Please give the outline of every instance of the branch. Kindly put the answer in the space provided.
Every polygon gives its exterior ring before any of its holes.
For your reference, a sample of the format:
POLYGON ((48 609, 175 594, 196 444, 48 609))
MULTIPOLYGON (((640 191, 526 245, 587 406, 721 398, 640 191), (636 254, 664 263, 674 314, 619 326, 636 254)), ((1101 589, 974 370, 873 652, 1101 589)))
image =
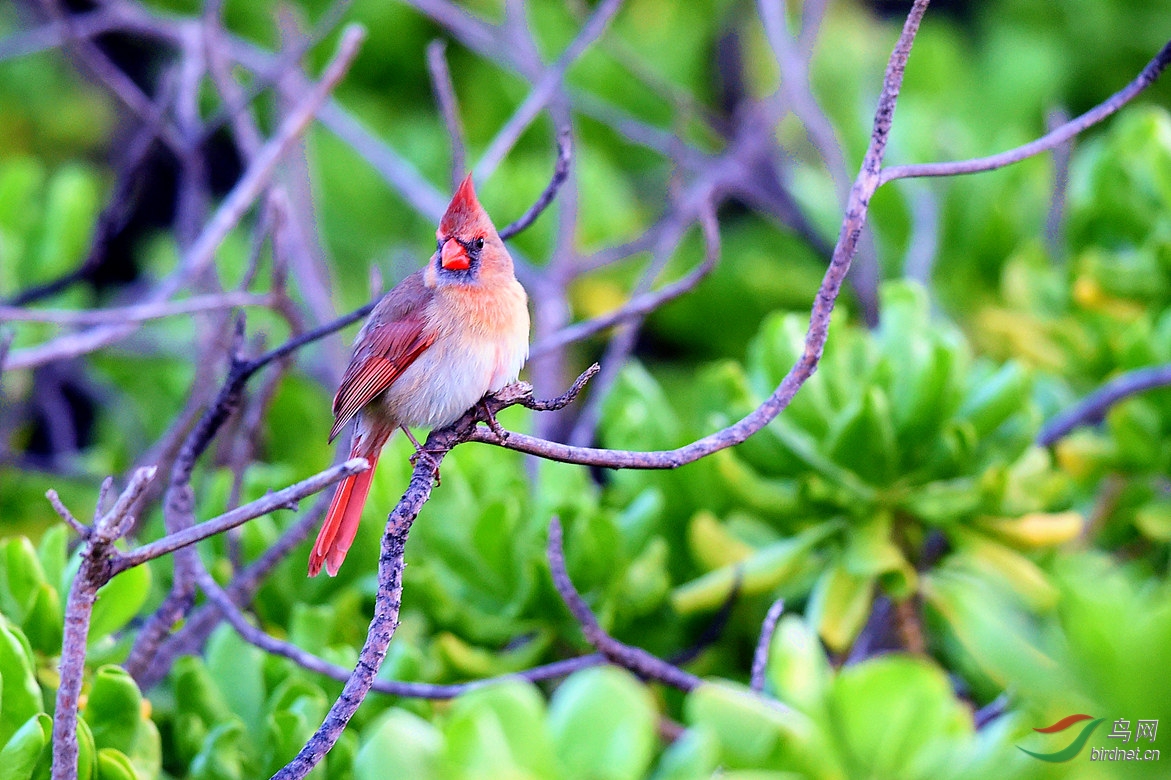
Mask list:
POLYGON ((784 600, 779 598, 770 607, 762 624, 759 640, 755 648, 751 670, 750 685, 751 689, 759 693, 763 691, 766 680, 766 673, 772 639, 785 607, 784 600))
POLYGON ((1111 406, 1135 394, 1171 385, 1171 364, 1134 369, 1115 378, 1084 398, 1069 409, 1057 415, 1043 425, 1036 439, 1038 446, 1051 446, 1080 425, 1101 423, 1111 406))
POLYGON ((1057 148, 1088 128, 1111 116, 1155 81, 1171 61, 1171 42, 1170 40, 1129 84, 1092 109, 1032 142, 998 154, 964 161, 915 164, 888 167, 881 175, 879 185, 901 178, 918 177, 953 176, 988 171, 1014 164, 1037 154, 1057 148))
POLYGON ((870 143, 860 172, 851 190, 845 217, 833 255, 814 302, 803 353, 770 397, 742 419, 730 426, 676 449, 646 452, 571 446, 513 432, 502 439, 490 431, 475 429, 471 439, 563 462, 607 468, 672 469, 743 442, 770 422, 786 408, 795 394, 817 367, 826 341, 833 308, 858 245, 871 197, 879 184, 880 170, 910 48, 929 0, 916 0, 889 61, 877 109, 870 143))
POLYGON ((267 494, 261 498, 207 521, 168 535, 158 540, 141 546, 129 552, 116 555, 112 562, 112 572, 116 574, 234 528, 250 520, 280 509, 288 509, 304 498, 319 492, 348 476, 362 472, 370 468, 363 458, 354 458, 276 492, 267 494))
MULTIPOLYGON (((77 716, 83 680, 89 628, 98 590, 117 573, 110 565, 110 560, 117 554, 113 543, 123 535, 133 522, 130 509, 154 476, 155 468, 138 468, 113 507, 103 515, 102 510, 106 489, 104 485, 96 507, 93 527, 85 530, 86 543, 81 554, 81 563, 71 585, 65 609, 62 648, 59 666, 60 683, 57 691, 52 734, 52 780, 76 780, 78 771, 77 716)), ((50 490, 49 500, 75 528, 79 523, 50 490)))
POLYGON ((107 309, 83 310, 53 309, 28 309, 15 306, 0 305, 0 322, 36 322, 69 325, 97 325, 147 321, 179 315, 213 311, 242 306, 268 306, 272 304, 272 296, 265 294, 256 294, 240 291, 196 296, 178 301, 161 301, 107 309))
MULTIPOLYGON (((343 33, 335 56, 314 88, 280 125, 276 133, 261 149, 183 258, 179 271, 157 289, 151 297, 155 301, 168 299, 212 263, 219 245, 245 214, 270 181, 278 162, 304 131, 343 77, 356 56, 366 32, 359 26, 351 24, 343 33)), ((109 325, 61 337, 38 346, 16 351, 10 356, 8 366, 12 369, 31 368, 48 362, 86 354, 120 340, 134 331, 133 325, 109 325)))
POLYGON ((548 207, 567 178, 571 167, 573 156, 572 129, 566 126, 557 135, 558 155, 550 182, 531 207, 519 218, 499 231, 499 235, 502 240, 510 239, 529 227, 544 211, 548 207))
POLYGON ((382 540, 374 614, 356 664, 338 698, 330 709, 322 724, 290 762, 273 776, 273 780, 300 780, 316 767, 335 743, 372 686, 397 625, 401 599, 405 544, 412 524, 433 490, 435 472, 451 444, 453 427, 430 433, 424 446, 430 457, 417 459, 408 488, 388 517, 382 540))
POLYGON ((659 681, 686 692, 693 690, 703 683, 701 679, 641 649, 623 644, 606 633, 586 603, 575 589, 566 569, 562 539, 562 529, 558 519, 555 515, 550 522, 548 538, 547 555, 554 584, 562 598, 582 629, 588 642, 610 661, 629 670, 642 677, 659 681))
POLYGON ((466 168, 466 150, 462 123, 460 117, 459 106, 446 57, 446 43, 440 39, 435 39, 428 44, 426 51, 428 67, 437 103, 447 129, 451 148, 451 183, 453 191, 457 188, 466 168))

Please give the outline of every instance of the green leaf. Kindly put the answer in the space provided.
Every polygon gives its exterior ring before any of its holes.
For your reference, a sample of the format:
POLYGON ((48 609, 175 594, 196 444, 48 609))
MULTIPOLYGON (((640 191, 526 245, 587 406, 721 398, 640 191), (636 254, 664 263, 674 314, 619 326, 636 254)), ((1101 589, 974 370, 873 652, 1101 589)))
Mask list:
POLYGON ((207 735, 200 751, 191 762, 188 776, 189 780, 243 780, 247 776, 245 772, 245 755, 242 743, 246 735, 245 729, 240 721, 233 719, 215 726, 207 735))
POLYGON ((60 652, 63 632, 63 623, 64 619, 61 601, 58 591, 46 582, 41 584, 35 589, 31 603, 21 627, 32 645, 37 651, 47 654, 56 654, 60 652))
POLYGON ((684 708, 686 720, 689 724, 709 730, 717 738, 720 749, 720 764, 727 768, 759 768, 776 767, 780 762, 783 750, 799 750, 818 738, 812 721, 803 714, 788 710, 756 693, 728 683, 714 683, 708 682, 693 691, 687 697, 684 708))
POLYGON ((151 571, 149 566, 143 565, 125 571, 117 575, 108 583, 99 589, 93 610, 88 641, 91 645, 124 627, 140 610, 150 594, 151 571))
POLYGON ((715 609, 726 600, 737 579, 739 570, 742 595, 752 595, 770 592, 788 582, 803 571, 810 551, 826 538, 840 530, 840 524, 832 521, 821 523, 794 537, 761 548, 741 563, 727 566, 708 573, 675 589, 671 597, 674 608, 682 614, 715 609))
POLYGON ((816 584, 811 594, 805 615, 812 625, 816 625, 819 635, 833 651, 843 651, 851 645, 865 624, 871 609, 875 577, 853 574, 840 562, 825 571, 816 584))
POLYGON ((693 727, 688 729, 665 749, 651 780, 707 780, 713 776, 719 765, 719 745, 716 736, 710 729, 703 727, 693 727))
POLYGON ((110 665, 99 668, 95 673, 83 714, 92 729, 97 748, 114 748, 127 755, 132 753, 142 719, 142 697, 137 685, 127 672, 119 667, 110 665))
POLYGON ((8 626, 0 619, 0 680, 2 684, 0 691, 0 743, 5 743, 31 718, 43 711, 41 691, 35 676, 35 664, 27 645, 17 628, 8 626))
POLYGON ((90 242, 90 235, 100 207, 96 177, 88 169, 70 165, 59 170, 51 178, 46 195, 43 233, 35 264, 24 264, 25 282, 31 283, 59 276, 82 260, 90 242))
POLYGON ((201 659, 193 656, 182 656, 176 662, 172 671, 176 713, 194 715, 206 725, 218 723, 231 717, 232 713, 220 689, 207 670, 201 659))
POLYGON ((554 778, 554 753, 546 723, 544 702, 534 686, 520 681, 508 681, 475 690, 458 698, 452 705, 450 715, 444 729, 446 740, 443 764, 448 768, 443 777, 479 777, 488 766, 499 776, 554 778))
POLYGON ((20 536, 7 540, 4 544, 4 575, 0 583, 0 610, 19 625, 23 623, 36 598, 36 591, 46 582, 44 574, 32 543, 27 537, 20 536))
POLYGON ((354 762, 354 780, 439 780, 439 762, 443 747, 443 736, 434 725, 415 714, 393 707, 374 724, 363 730, 361 744, 354 762))
POLYGON ((657 710, 647 689, 626 671, 611 667, 595 667, 574 673, 559 686, 550 703, 548 723, 556 753, 563 771, 560 777, 587 780, 623 780, 643 777, 653 756, 656 739, 657 710))
POLYGON ((68 547, 70 540, 71 529, 63 524, 56 524, 48 528, 43 534, 37 547, 37 556, 43 570, 46 582, 58 589, 63 583, 64 573, 68 564, 68 547))
POLYGON ((959 748, 973 732, 971 718, 964 704, 954 698, 946 673, 923 659, 888 655, 843 668, 834 682, 829 697, 840 751, 850 766, 852 775, 862 777, 937 778, 955 757, 959 748))
POLYGON ((96 780, 139 780, 139 776, 136 772, 129 758, 120 752, 112 748, 103 748, 98 751, 96 766, 96 780))
POLYGON ((957 414, 960 419, 970 423, 979 437, 987 436, 1027 403, 1031 383, 1027 373, 1018 363, 1010 362, 1004 365, 990 377, 973 388, 963 402, 957 414))
POLYGON ((834 462, 842 465, 871 484, 882 485, 891 480, 900 456, 898 450, 889 402, 885 393, 881 388, 871 385, 860 398, 845 409, 834 420, 825 449, 834 462))
POLYGON ((805 622, 796 616, 788 615, 780 621, 770 647, 768 664, 766 668, 768 680, 777 698, 809 714, 816 714, 824 708, 824 700, 832 678, 832 671, 818 637, 805 622))
POLYGON ((205 654, 205 661, 208 673, 214 678, 228 706, 234 714, 242 720, 248 733, 253 734, 260 732, 265 701, 265 691, 263 671, 264 653, 254 646, 243 641, 229 625, 222 625, 210 638, 205 654))
POLYGON ((29 780, 40 759, 42 752, 50 742, 52 727, 52 720, 47 714, 38 713, 23 724, 0 749, 0 780, 29 780))

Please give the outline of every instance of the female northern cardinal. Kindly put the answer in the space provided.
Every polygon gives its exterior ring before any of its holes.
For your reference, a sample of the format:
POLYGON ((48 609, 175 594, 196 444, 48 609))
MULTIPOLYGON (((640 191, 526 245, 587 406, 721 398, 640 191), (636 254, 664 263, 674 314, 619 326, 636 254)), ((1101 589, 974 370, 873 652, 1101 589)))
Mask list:
POLYGON ((513 262, 489 217, 477 201, 470 173, 458 188, 437 230, 438 249, 425 266, 407 277, 380 300, 355 339, 353 354, 333 402, 335 421, 328 438, 331 442, 351 419, 356 417, 350 457, 365 457, 371 468, 339 483, 322 528, 310 553, 308 573, 316 577, 323 565, 331 577, 336 574, 356 534, 380 451, 397 427, 417 426, 438 427, 451 423, 485 395, 515 380, 528 355, 529 321, 526 293, 514 276, 513 262))

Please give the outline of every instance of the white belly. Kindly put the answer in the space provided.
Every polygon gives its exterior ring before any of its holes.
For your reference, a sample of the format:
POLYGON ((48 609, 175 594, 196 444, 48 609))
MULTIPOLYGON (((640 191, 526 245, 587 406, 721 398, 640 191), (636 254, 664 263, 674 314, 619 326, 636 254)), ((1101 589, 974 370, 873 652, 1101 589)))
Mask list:
POLYGON ((383 408, 395 422, 412 427, 441 427, 454 421, 489 392, 498 390, 516 379, 527 357, 529 324, 527 310, 521 297, 519 311, 521 315, 511 318, 515 324, 512 333, 502 333, 498 330, 491 336, 479 332, 462 321, 437 322, 437 338, 382 395, 383 408))

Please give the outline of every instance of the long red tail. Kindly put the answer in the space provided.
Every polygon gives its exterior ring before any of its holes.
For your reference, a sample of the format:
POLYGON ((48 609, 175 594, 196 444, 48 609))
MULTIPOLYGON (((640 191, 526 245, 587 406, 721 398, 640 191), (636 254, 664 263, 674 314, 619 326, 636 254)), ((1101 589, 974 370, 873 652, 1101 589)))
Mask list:
POLYGON ((373 454, 352 452, 350 457, 365 457, 370 467, 366 471, 347 477, 338 484, 323 525, 317 537, 309 557, 308 573, 311 577, 319 575, 323 565, 330 577, 336 575, 350 548, 357 531, 368 494, 381 447, 380 445, 373 454))

